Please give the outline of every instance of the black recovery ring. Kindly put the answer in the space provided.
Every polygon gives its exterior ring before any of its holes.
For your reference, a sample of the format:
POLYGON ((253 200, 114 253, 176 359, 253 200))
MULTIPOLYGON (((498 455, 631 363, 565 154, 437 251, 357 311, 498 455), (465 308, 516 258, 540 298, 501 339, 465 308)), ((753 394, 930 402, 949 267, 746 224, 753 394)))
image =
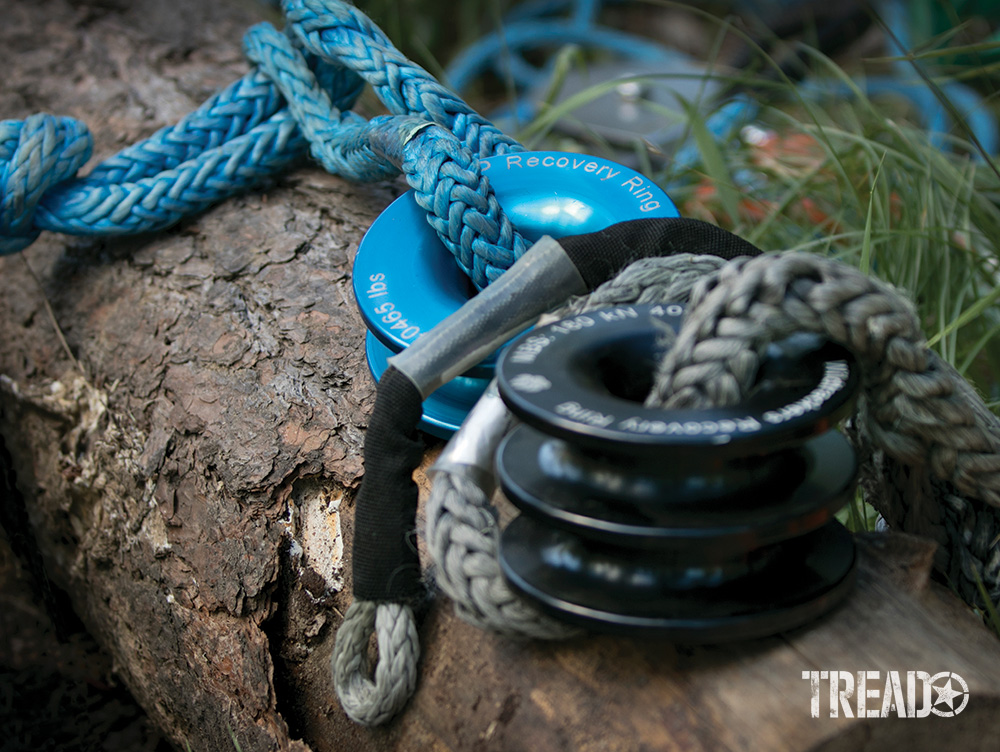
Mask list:
POLYGON ((626 305, 577 315, 525 333, 502 354, 497 369, 499 391, 506 404, 521 420, 549 434, 596 452, 623 455, 668 449, 702 454, 709 448, 715 457, 770 452, 825 432, 851 412, 861 376, 851 352, 817 335, 801 333, 771 345, 765 354, 754 390, 744 402, 733 407, 671 410, 646 406, 641 402, 652 383, 653 369, 665 328, 679 331, 684 307, 674 304, 626 305))

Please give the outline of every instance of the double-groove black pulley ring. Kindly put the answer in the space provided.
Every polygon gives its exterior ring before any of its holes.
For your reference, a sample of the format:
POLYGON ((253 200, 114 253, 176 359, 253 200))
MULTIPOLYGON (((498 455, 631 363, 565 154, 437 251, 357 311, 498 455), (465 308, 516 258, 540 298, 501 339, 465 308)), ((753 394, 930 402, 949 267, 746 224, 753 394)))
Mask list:
POLYGON ((675 568, 637 555, 634 550, 598 547, 522 516, 512 521, 501 537, 501 566, 510 585, 547 612, 563 620, 594 631, 629 634, 648 634, 688 643, 712 643, 761 637, 782 632, 806 624, 831 610, 847 596, 854 582, 854 546, 851 536, 841 525, 835 523, 776 547, 763 568, 753 570, 749 564, 745 576, 714 583, 710 572, 691 571, 701 585, 685 588, 675 568))
POLYGON ((559 617, 599 631, 649 631, 686 641, 714 641, 761 636, 797 626, 827 611, 846 595, 853 580, 854 550, 850 536, 832 517, 852 496, 857 468, 854 452, 840 433, 827 430, 850 412, 859 378, 852 354, 818 336, 800 334, 769 347, 749 399, 734 408, 674 411, 643 407, 656 362, 679 327, 684 311, 679 305, 628 305, 580 315, 532 331, 513 343, 497 366, 500 395, 523 422, 505 438, 497 453, 497 474, 506 496, 524 512, 503 531, 500 554, 503 571, 513 587, 559 617))

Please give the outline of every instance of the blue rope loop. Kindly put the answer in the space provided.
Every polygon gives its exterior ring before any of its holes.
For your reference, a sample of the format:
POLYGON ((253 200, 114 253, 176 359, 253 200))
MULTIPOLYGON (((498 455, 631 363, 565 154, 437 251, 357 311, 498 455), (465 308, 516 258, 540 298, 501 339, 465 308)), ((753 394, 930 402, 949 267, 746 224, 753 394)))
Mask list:
POLYGON ((504 214, 480 166, 479 158, 523 149, 423 70, 408 60, 364 14, 341 0, 284 0, 287 25, 283 33, 264 23, 250 29, 243 40, 246 55, 256 68, 182 119, 97 165, 88 176, 72 179, 90 156, 93 142, 85 126, 76 120, 43 115, 0 123, 0 254, 25 249, 44 230, 81 235, 117 235, 159 230, 284 170, 308 151, 328 171, 356 181, 384 180, 402 172, 414 189, 432 227, 476 285, 482 289, 523 253, 527 245, 504 214), (350 110, 367 81, 394 115, 367 121, 350 110))
MULTIPOLYGON (((265 23, 252 27, 243 41, 248 58, 266 72, 285 97, 290 111, 310 144, 311 155, 332 173, 356 180, 381 180, 402 172, 415 191, 417 203, 427 212, 427 220, 464 271, 481 290, 526 251, 527 244, 503 212, 472 149, 498 148, 511 152, 514 143, 457 100, 464 109, 439 107, 435 111, 449 113, 441 125, 426 112, 377 117, 368 122, 353 112, 339 111, 313 77, 303 53, 293 45, 294 40, 265 23), (461 116, 466 136, 475 135, 475 143, 465 143, 448 127, 461 116)), ((423 101, 430 101, 444 89, 419 68, 413 75, 424 86, 423 101)), ((312 52, 326 61, 338 60, 336 48, 321 40, 313 45, 312 52)), ((329 17, 299 23, 329 31, 329 17)), ((390 53, 405 60, 395 49, 381 49, 382 60, 390 53)), ((387 105, 400 110, 399 100, 389 99, 387 105)), ((285 32, 298 28, 292 24, 285 32)))
MULTIPOLYGON (((54 118, 72 133, 87 133, 87 154, 73 161, 65 161, 78 153, 75 143, 65 140, 58 145, 67 159, 29 160, 36 129, 37 115, 22 121, 5 121, 0 136, 0 175, 0 253, 11 253, 25 248, 44 230, 80 235, 117 235, 159 230, 286 169, 305 154, 307 144, 286 105, 281 91, 264 71, 254 70, 207 101, 175 125, 161 129, 147 139, 98 164, 87 177, 69 181, 90 156, 90 137, 84 124, 68 118, 54 118), (54 167, 66 163, 60 173, 54 167)), ((312 60, 317 75, 338 107, 349 108, 359 95, 364 82, 347 69, 312 60)))
POLYGON ((338 0, 282 0, 282 6, 287 19, 289 32, 304 49, 327 61, 335 61, 350 68, 369 83, 390 112, 397 115, 417 115, 426 117, 454 133, 464 146, 481 158, 521 150, 522 146, 469 107, 457 94, 442 85, 424 69, 407 59, 369 18, 352 6, 338 0))
POLYGON ((477 288, 482 289, 496 279, 522 255, 530 245, 517 231, 502 209, 482 169, 479 158, 451 132, 434 123, 421 128, 417 119, 402 119, 397 117, 390 125, 398 129, 412 128, 412 134, 403 138, 402 160, 400 166, 415 194, 416 203, 427 212, 427 221, 477 288))
POLYGON ((330 172, 352 180, 369 181, 389 179, 398 174, 398 169, 375 156, 366 145, 367 121, 356 113, 340 109, 313 74, 305 53, 295 47, 289 37, 279 32, 268 22, 251 27, 244 37, 244 50, 247 58, 265 74, 280 92, 289 110, 309 144, 310 155, 330 172))
POLYGON ((131 234, 159 230, 282 171, 304 154, 306 144, 288 111, 280 111, 264 122, 245 134, 206 151, 174 168, 131 182, 114 183, 85 178, 65 183, 46 194, 38 209, 35 223, 38 228, 70 234, 94 236, 131 234))

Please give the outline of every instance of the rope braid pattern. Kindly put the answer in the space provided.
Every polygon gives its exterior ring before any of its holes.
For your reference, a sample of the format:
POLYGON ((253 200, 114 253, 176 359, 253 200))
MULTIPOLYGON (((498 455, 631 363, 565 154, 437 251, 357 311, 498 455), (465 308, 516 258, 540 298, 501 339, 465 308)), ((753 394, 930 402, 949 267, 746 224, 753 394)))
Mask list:
MULTIPOLYGON (((435 562, 435 582, 451 599, 460 618, 479 627, 507 635, 546 639, 563 639, 579 631, 543 614, 510 589, 502 575, 497 556, 500 527, 488 494, 480 485, 459 473, 437 470, 426 508, 426 538, 431 559, 435 562)), ((631 264, 614 279, 602 285, 589 295, 574 299, 544 318, 554 320, 615 304, 658 302, 686 302, 695 283, 702 277, 718 269, 724 262, 720 257, 679 254, 671 257, 645 259, 631 264)))
MULTIPOLYGON (((406 113, 391 117, 383 116, 367 121, 352 112, 341 112, 313 77, 303 78, 301 72, 308 65, 304 54, 293 46, 291 40, 268 24, 259 24, 246 35, 245 48, 248 58, 266 71, 289 103, 289 108, 309 142, 312 156, 331 173, 357 180, 385 179, 402 171, 414 191, 417 204, 427 212, 427 220, 463 270, 480 289, 495 279, 525 251, 528 246, 503 212, 472 149, 503 145, 510 149, 510 138, 481 139, 470 147, 447 128, 448 118, 440 124, 406 113)), ((306 37, 330 60, 337 50, 324 47, 325 39, 341 29, 326 29, 326 35, 318 32, 306 37)), ((311 29, 332 19, 309 17, 300 23, 311 29)), ((447 91, 423 72, 425 88, 447 91)), ((474 131, 480 138, 496 128, 479 127, 474 131)), ((433 102, 436 98, 425 93, 424 99, 433 102)))
MULTIPOLYGON (((935 563, 969 603, 984 604, 976 583, 981 580, 992 602, 1000 598, 1000 419, 988 411, 965 379, 927 348, 912 305, 889 287, 838 262, 804 254, 782 254, 722 261, 716 257, 672 257, 639 261, 588 296, 573 300, 545 318, 556 319, 613 304, 691 301, 683 328, 659 365, 647 405, 671 408, 701 408, 737 404, 749 390, 767 344, 799 330, 821 333, 853 349, 862 371, 864 390, 849 433, 860 451, 863 489, 892 527, 933 537, 941 544, 935 563)), ((499 524, 488 494, 478 483, 457 472, 438 469, 426 510, 426 536, 437 583, 454 602, 457 615, 475 625, 508 635, 550 639, 569 637, 577 631, 554 621, 514 594, 503 579, 497 558, 499 524)), ((404 655, 380 653, 396 670, 416 671, 413 644, 406 644, 404 655)), ((407 698, 396 696, 400 709, 407 698)))
POLYGON ((423 130, 406 144, 401 167, 415 193, 416 202, 427 212, 427 220, 462 269, 480 290, 496 279, 530 247, 503 211, 481 170, 479 161, 469 149, 461 146, 450 131, 434 126, 423 130))
MULTIPOLYGON (((303 76, 301 72, 311 69, 306 55, 292 44, 291 40, 266 22, 251 28, 244 37, 244 54, 275 85, 308 143, 311 156, 328 171, 360 182, 393 178, 399 172, 391 164, 373 153, 364 138, 368 121, 356 113, 340 109, 315 76, 303 76)), ((362 81, 354 77, 360 91, 362 81)))
POLYGON ((496 513, 486 492, 475 481, 456 473, 438 471, 426 507, 426 536, 431 557, 436 564, 435 582, 453 602, 456 614, 470 624, 508 636, 542 639, 563 639, 579 631, 543 614, 511 590, 502 575, 497 557, 500 531, 496 513))
MULTIPOLYGON (((42 230, 82 235, 115 235, 160 229, 287 168, 304 154, 306 143, 284 106, 281 94, 266 75, 255 70, 211 98, 186 117, 97 165, 86 178, 69 181, 92 154, 92 136, 83 122, 40 113, 21 121, 0 121, 0 187, 3 199, 0 209, 0 253, 11 253, 29 246, 42 230), (60 129, 66 134, 57 148, 66 157, 60 170, 35 145, 45 140, 45 134, 60 129)), ((340 107, 351 107, 361 89, 361 82, 347 71, 318 63, 316 71, 340 107)))
POLYGON ((93 140, 85 125, 73 119, 41 114, 19 121, 0 121, 0 253, 12 253, 29 246, 42 230, 81 235, 117 235, 159 230, 286 169, 308 150, 328 171, 355 180, 382 180, 404 172, 435 231, 480 289, 497 277, 526 250, 526 244, 503 213, 480 166, 479 158, 523 149, 417 66, 406 59, 362 12, 339 0, 284 0, 288 24, 284 35, 265 23, 249 29, 244 42, 247 57, 258 67, 176 124, 100 163, 86 178, 71 179, 90 157, 93 140), (368 121, 349 111, 367 80, 395 116, 368 121))
POLYGON ((34 225, 35 210, 47 190, 53 185, 73 176, 90 157, 92 150, 92 140, 88 131, 77 121, 70 118, 57 118, 45 115, 34 115, 23 121, 0 121, 0 242, 0 253, 15 252, 33 242, 40 232, 34 225))
POLYGON ((891 527, 932 537, 940 544, 935 562, 967 602, 985 606, 976 581, 981 581, 992 603, 1000 599, 1000 419, 990 412, 963 377, 927 347, 912 305, 888 286, 833 260, 802 254, 787 254, 731 261, 718 274, 697 286, 692 296, 693 305, 674 346, 661 363, 648 402, 674 408, 734 404, 748 388, 766 343, 800 330, 822 333, 852 349, 860 363, 864 387, 852 431, 865 469, 862 484, 869 502, 881 512, 891 527))
POLYGON ((379 725, 386 722, 398 712, 415 690, 417 679, 417 664, 419 656, 419 642, 414 615, 409 606, 398 604, 378 604, 354 600, 337 632, 332 662, 335 688, 344 710, 351 719, 362 725, 379 725), (379 658, 374 670, 374 680, 370 678, 372 671, 368 657, 370 636, 375 632, 379 658))
POLYGON ((506 135, 473 110, 453 92, 440 84, 429 73, 406 58, 371 20, 348 4, 329 0, 283 0, 282 5, 291 31, 303 48, 325 59, 335 59, 366 80, 393 114, 421 115, 446 128, 477 156, 483 157, 523 150, 517 141, 506 135))
POLYGON ((335 60, 347 66, 369 83, 389 110, 397 116, 416 116, 441 127, 414 131, 419 121, 395 120, 400 124, 410 123, 410 138, 391 137, 384 132, 364 138, 406 174, 418 204, 428 213, 428 221, 464 271, 480 290, 496 278, 527 250, 527 244, 503 212, 479 166, 479 158, 524 150, 522 146, 472 110, 467 104, 420 67, 409 61, 371 20, 348 5, 327 0, 284 0, 283 5, 289 24, 288 31, 305 50, 326 60, 335 60))

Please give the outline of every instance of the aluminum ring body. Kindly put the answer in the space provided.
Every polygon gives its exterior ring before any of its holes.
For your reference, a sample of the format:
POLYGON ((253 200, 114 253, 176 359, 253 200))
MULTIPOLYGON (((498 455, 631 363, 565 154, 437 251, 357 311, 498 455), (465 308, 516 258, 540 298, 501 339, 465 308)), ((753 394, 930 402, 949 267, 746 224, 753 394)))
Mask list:
MULTIPOLYGON (((733 485, 726 484, 729 467, 709 448, 703 462, 689 462, 690 455, 677 460, 669 449, 656 456, 615 469, 612 462, 599 466, 599 458, 582 456, 562 467, 555 466, 550 453, 556 441, 523 424, 507 435, 497 451, 497 475, 505 495, 524 513, 580 536, 610 545, 654 549, 668 548, 674 557, 694 564, 729 557, 822 527, 852 499, 858 468, 854 451, 841 433, 832 430, 804 442, 801 447, 778 453, 766 479, 742 489, 737 484, 746 477, 736 472, 733 485)), ((750 464, 767 462, 769 455, 753 455, 750 464)))
MULTIPOLYGON (((356 301, 369 332, 366 340, 369 368, 378 380, 390 356, 402 350, 464 304, 476 290, 435 235, 411 191, 394 201, 374 222, 362 240, 354 261, 353 284, 356 301)), ((555 237, 592 232, 629 219, 679 216, 675 206, 659 187, 635 171, 605 159, 577 154, 554 152, 524 152, 482 159, 483 168, 505 212, 529 242, 547 234, 555 237)), ((425 400, 422 428, 438 436, 450 436, 489 383, 495 364, 495 354, 425 400)))
MULTIPOLYGON (((845 349, 828 342, 817 350, 815 335, 797 335, 769 349, 770 368, 777 373, 776 388, 762 389, 738 406, 697 410, 668 410, 642 405, 643 394, 619 394, 628 387, 615 388, 616 373, 639 375, 630 381, 649 387, 653 344, 664 325, 677 330, 684 309, 677 305, 622 305, 612 309, 585 313, 524 333, 504 350, 497 367, 499 394, 518 417, 542 431, 596 451, 613 453, 655 452, 667 447, 678 453, 703 453, 709 447, 719 456, 770 451, 826 431, 851 411, 860 377, 854 357, 845 349), (793 386, 779 383, 787 378, 801 382, 793 386)), ((766 356, 761 366, 764 377, 769 366, 766 356)))
POLYGON ((522 335, 503 352, 497 366, 499 393, 512 412, 524 422, 505 437, 497 450, 496 471, 505 496, 522 511, 501 533, 498 559, 511 587, 557 617, 596 631, 655 634, 684 641, 709 642, 756 637, 795 627, 823 615, 847 595, 854 579, 855 559, 852 538, 832 516, 852 496, 858 462, 845 437, 829 429, 850 410, 860 377, 852 354, 817 335, 800 333, 767 347, 751 395, 737 407, 708 410, 668 410, 643 406, 657 362, 680 327, 682 306, 623 305, 573 316, 522 335))

